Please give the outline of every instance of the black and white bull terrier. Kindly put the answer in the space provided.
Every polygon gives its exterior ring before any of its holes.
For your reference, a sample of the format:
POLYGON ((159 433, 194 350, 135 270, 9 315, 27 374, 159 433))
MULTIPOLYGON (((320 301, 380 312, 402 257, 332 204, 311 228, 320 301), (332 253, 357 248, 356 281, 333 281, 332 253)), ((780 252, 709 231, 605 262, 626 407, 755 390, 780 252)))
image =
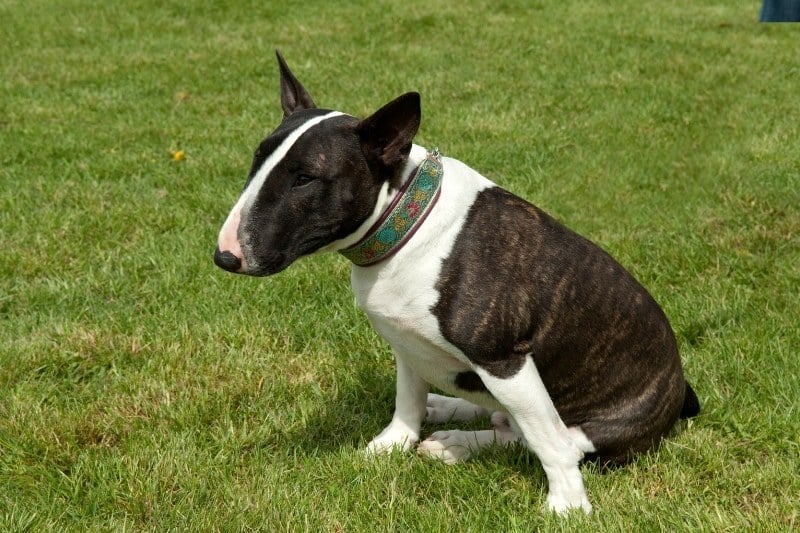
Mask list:
POLYGON ((666 316, 651 296, 627 271, 599 247, 566 228, 532 204, 502 189, 463 163, 412 143, 421 120, 420 95, 407 92, 363 120, 340 112, 319 109, 278 53, 283 121, 257 148, 244 190, 221 229, 214 260, 227 271, 258 276, 277 274, 302 256, 336 250, 353 262, 351 281, 356 300, 380 334, 390 343, 396 358, 397 383, 395 413, 389 425, 366 446, 369 454, 408 449, 419 443, 421 423, 464 420, 491 415, 494 429, 482 431, 438 431, 419 444, 418 451, 452 464, 492 444, 524 443, 540 460, 549 484, 548 505, 552 510, 591 509, 578 465, 583 458, 618 465, 656 445, 679 418, 698 414, 698 399, 684 378, 674 335, 666 316), (429 394, 430 385, 454 397, 429 394))

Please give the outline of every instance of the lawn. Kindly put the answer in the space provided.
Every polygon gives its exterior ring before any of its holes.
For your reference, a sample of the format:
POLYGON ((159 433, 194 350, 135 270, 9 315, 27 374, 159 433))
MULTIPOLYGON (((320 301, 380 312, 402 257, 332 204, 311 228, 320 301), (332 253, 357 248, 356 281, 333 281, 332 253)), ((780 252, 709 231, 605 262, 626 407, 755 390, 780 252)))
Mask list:
POLYGON ((276 530, 280 531, 785 530, 800 529, 800 120, 797 30, 786 26, 757 24, 760 1, 595 2, 524 1, 279 2, 2 0, 0 4, 0 311, 0 530, 276 530), (464 161, 608 249, 649 288, 671 319, 689 379, 703 403, 702 415, 678 428, 659 450, 608 474, 587 466, 583 476, 596 512, 559 517, 545 512, 545 477, 536 458, 522 449, 494 450, 452 468, 405 453, 368 461, 359 450, 391 419, 395 373, 390 351, 355 306, 348 287, 349 265, 339 256, 306 258, 276 277, 257 279, 228 275, 211 263, 218 230, 242 188, 255 146, 281 119, 274 49, 279 48, 319 105, 363 116, 406 90, 422 92, 423 120, 418 142, 464 161))

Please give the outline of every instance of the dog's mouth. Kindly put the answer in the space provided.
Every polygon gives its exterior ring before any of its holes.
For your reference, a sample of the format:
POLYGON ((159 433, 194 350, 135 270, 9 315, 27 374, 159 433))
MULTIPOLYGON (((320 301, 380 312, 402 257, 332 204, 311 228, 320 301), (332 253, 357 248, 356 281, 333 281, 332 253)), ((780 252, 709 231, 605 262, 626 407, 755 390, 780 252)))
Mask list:
POLYGON ((238 273, 254 277, 265 277, 274 275, 288 268, 289 264, 281 265, 263 267, 252 267, 245 271, 238 272, 238 273))
POLYGON ((239 271, 239 273, 255 277, 264 277, 274 275, 286 269, 292 264, 301 256, 306 254, 299 254, 292 252, 282 252, 275 251, 256 257, 251 261, 246 258, 247 263, 245 268, 239 271))
POLYGON ((287 268, 291 263, 291 261, 286 261, 283 254, 271 256, 269 259, 249 262, 242 268, 241 268, 233 273, 256 277, 263 277, 276 274, 287 268))
POLYGON ((214 255, 214 261, 217 266, 229 272, 239 274, 257 277, 271 276, 285 270, 299 258, 313 254, 330 242, 330 238, 324 237, 313 237, 305 240, 297 245, 295 249, 287 251, 271 251, 256 257, 247 253, 245 246, 241 258, 229 251, 221 251, 217 248, 214 255))

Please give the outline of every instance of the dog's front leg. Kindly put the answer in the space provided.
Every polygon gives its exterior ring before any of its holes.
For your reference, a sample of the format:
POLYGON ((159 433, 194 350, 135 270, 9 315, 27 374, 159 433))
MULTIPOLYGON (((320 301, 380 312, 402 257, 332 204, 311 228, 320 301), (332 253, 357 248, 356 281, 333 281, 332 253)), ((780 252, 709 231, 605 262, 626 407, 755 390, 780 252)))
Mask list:
POLYGON ((586 494, 582 476, 578 465, 583 453, 558 414, 535 365, 532 357, 528 354, 523 365, 514 376, 503 378, 497 377, 487 370, 478 366, 475 370, 488 390, 506 409, 511 418, 512 428, 522 434, 527 445, 539 458, 547 477, 549 488, 547 502, 550 509, 559 513, 580 507, 587 513, 591 511, 591 505, 586 494))
POLYGON ((395 353, 397 374, 395 411, 391 422, 385 429, 368 444, 366 450, 368 454, 386 453, 394 449, 405 451, 409 449, 419 441, 421 423, 426 415, 427 409, 427 394, 430 386, 416 374, 400 355, 395 353))

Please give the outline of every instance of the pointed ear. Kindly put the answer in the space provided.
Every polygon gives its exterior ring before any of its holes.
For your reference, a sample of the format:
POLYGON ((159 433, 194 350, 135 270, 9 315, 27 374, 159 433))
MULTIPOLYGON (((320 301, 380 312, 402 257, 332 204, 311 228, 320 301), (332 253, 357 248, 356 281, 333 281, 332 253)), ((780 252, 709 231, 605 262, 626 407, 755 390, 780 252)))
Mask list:
POLYGON ((393 167, 405 162, 412 145, 412 141, 420 125, 421 116, 420 95, 415 92, 409 92, 397 98, 384 106, 369 117, 361 121, 358 126, 358 130, 365 155, 377 158, 384 166, 393 167))
POLYGON ((316 106, 306 90, 289 69, 284 59, 279 50, 276 50, 276 54, 280 70, 281 104, 284 111, 284 117, 288 116, 298 110, 316 108, 316 106))

